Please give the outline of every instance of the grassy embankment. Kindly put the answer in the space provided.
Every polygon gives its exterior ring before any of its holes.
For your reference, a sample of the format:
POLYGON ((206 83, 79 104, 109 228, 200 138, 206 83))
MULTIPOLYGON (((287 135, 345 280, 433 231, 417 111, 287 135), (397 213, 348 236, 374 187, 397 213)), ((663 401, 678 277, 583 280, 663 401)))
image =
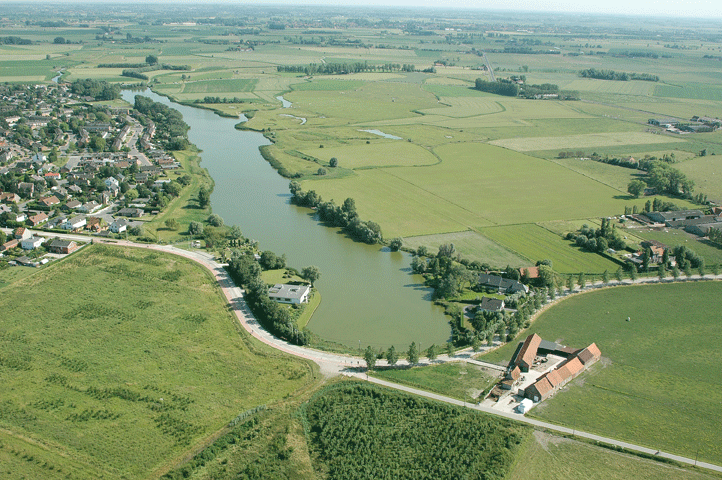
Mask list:
MULTIPOLYGON (((566 388, 534 409, 530 415, 536 418, 694 458, 699 453, 699 459, 718 464, 722 461, 720 425, 710 413, 720 401, 716 370, 722 354, 717 347, 718 332, 717 317, 712 311, 722 288, 721 282, 698 282, 611 288, 578 295, 562 301, 542 314, 520 338, 536 332, 544 338, 577 348, 596 342, 604 358, 566 388)), ((488 361, 508 361, 517 345, 515 341, 482 357, 488 361)))
POLYGON ((0 442, 4 468, 41 478, 60 472, 82 478, 146 478, 149 473, 159 474, 223 430, 230 420, 250 408, 274 402, 313 383, 316 373, 311 364, 281 354, 250 339, 237 324, 213 278, 199 266, 183 258, 142 250, 95 245, 61 262, 48 267, 3 289, 0 305, 3 315, 0 324, 0 370, 4 387, 0 393, 0 442), (12 449, 33 456, 14 455, 12 449))

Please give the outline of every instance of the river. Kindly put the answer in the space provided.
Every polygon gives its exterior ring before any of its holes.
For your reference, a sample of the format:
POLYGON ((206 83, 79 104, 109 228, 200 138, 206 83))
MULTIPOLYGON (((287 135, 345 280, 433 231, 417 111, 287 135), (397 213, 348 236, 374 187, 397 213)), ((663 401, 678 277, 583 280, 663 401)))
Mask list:
MULTIPOLYGON (((259 241, 261 249, 287 255, 287 265, 300 269, 308 265, 318 265, 322 275, 316 285, 322 296, 322 301, 307 327, 325 339, 353 347, 372 345, 383 349, 393 345, 399 350, 405 350, 412 341, 421 342, 422 348, 445 342, 450 338, 450 327, 442 309, 430 302, 431 290, 425 287, 421 276, 410 274, 410 258, 408 254, 352 241, 338 229, 322 226, 311 210, 290 204, 289 181, 279 175, 262 157, 258 149, 270 142, 260 133, 236 130, 234 126, 240 120, 223 118, 210 111, 177 104, 147 90, 144 95, 179 110, 190 127, 189 140, 201 150, 202 166, 207 169, 216 183, 211 198, 213 212, 219 214, 228 225, 238 225, 247 238, 259 241)), ((123 91, 123 98, 131 103, 138 92, 123 91)))

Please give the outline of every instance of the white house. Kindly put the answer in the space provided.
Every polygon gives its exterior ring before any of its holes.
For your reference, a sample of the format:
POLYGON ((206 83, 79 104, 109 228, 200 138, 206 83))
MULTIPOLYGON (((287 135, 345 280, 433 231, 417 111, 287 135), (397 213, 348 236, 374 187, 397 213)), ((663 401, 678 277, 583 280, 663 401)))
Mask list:
POLYGON ((46 238, 40 237, 36 237, 35 236, 22 240, 21 245, 22 250, 32 250, 41 246, 44 242, 46 238))
POLYGON ((524 414, 530 410, 533 406, 533 401, 527 398, 524 398, 517 407, 516 409, 518 413, 524 414))
POLYGON ((102 205, 101 205, 94 201, 90 201, 80 206, 77 210, 88 213, 93 213, 99 209, 102 205))
POLYGON ((78 216, 68 220, 63 224, 61 228, 67 230, 78 230, 84 227, 87 223, 86 218, 82 216, 78 216))
POLYGON ((125 219, 117 219, 110 224, 109 229, 112 233, 121 233, 127 230, 127 227, 129 223, 129 221, 125 219))
POLYGON ((117 179, 111 176, 112 177, 109 177, 104 180, 105 185, 109 188, 113 187, 111 186, 119 187, 119 183, 117 179))
POLYGON ((268 294, 271 299, 279 303, 296 304, 307 303, 311 287, 304 285, 277 284, 270 288, 268 294))

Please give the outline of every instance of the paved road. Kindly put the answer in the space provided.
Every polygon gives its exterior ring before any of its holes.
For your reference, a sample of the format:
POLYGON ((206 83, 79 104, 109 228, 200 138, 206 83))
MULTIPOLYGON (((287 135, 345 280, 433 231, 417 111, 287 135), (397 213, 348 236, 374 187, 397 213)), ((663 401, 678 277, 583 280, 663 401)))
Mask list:
MULTIPOLYGON (((345 375, 367 380, 373 383, 443 402, 464 407, 562 433, 569 434, 625 448, 630 450, 658 456, 716 471, 722 473, 722 467, 650 448, 528 418, 520 414, 508 413, 476 404, 472 404, 438 394, 409 387, 368 376, 364 372, 364 360, 358 357, 336 354, 294 345, 273 336, 260 325, 248 308, 243 297, 243 291, 237 287, 224 267, 213 259, 213 256, 198 250, 187 251, 170 245, 147 245, 124 241, 113 242, 125 246, 162 251, 182 256, 195 261, 207 268, 214 275, 240 323, 253 337, 274 348, 290 354, 316 362, 325 375, 345 375)), ((51 235, 75 240, 80 237, 87 241, 88 237, 62 234, 51 235)), ((452 360, 460 360, 470 355, 469 351, 459 352, 452 360)), ((484 366, 499 369, 496 365, 471 360, 471 363, 480 364, 484 366)), ((634 283, 651 283, 653 279, 638 279, 634 283)), ((435 363, 450 360, 446 355, 441 355, 435 363)), ((600 282, 587 288, 597 288, 605 285, 600 282)), ((622 284, 632 284, 628 280, 622 284)), ((405 360, 398 364, 407 364, 405 360)), ((722 278, 720 274, 717 279, 722 278)))

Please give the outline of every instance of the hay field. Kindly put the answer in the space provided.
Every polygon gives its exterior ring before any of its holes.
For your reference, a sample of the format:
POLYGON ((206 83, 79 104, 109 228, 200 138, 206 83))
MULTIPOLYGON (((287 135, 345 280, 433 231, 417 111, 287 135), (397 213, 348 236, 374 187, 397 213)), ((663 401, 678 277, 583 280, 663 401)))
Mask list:
POLYGON ((670 143, 684 143, 683 139, 642 132, 614 132, 612 133, 598 133, 551 137, 534 137, 496 140, 489 143, 502 147, 522 152, 537 150, 555 150, 592 148, 619 145, 630 145, 670 143))

